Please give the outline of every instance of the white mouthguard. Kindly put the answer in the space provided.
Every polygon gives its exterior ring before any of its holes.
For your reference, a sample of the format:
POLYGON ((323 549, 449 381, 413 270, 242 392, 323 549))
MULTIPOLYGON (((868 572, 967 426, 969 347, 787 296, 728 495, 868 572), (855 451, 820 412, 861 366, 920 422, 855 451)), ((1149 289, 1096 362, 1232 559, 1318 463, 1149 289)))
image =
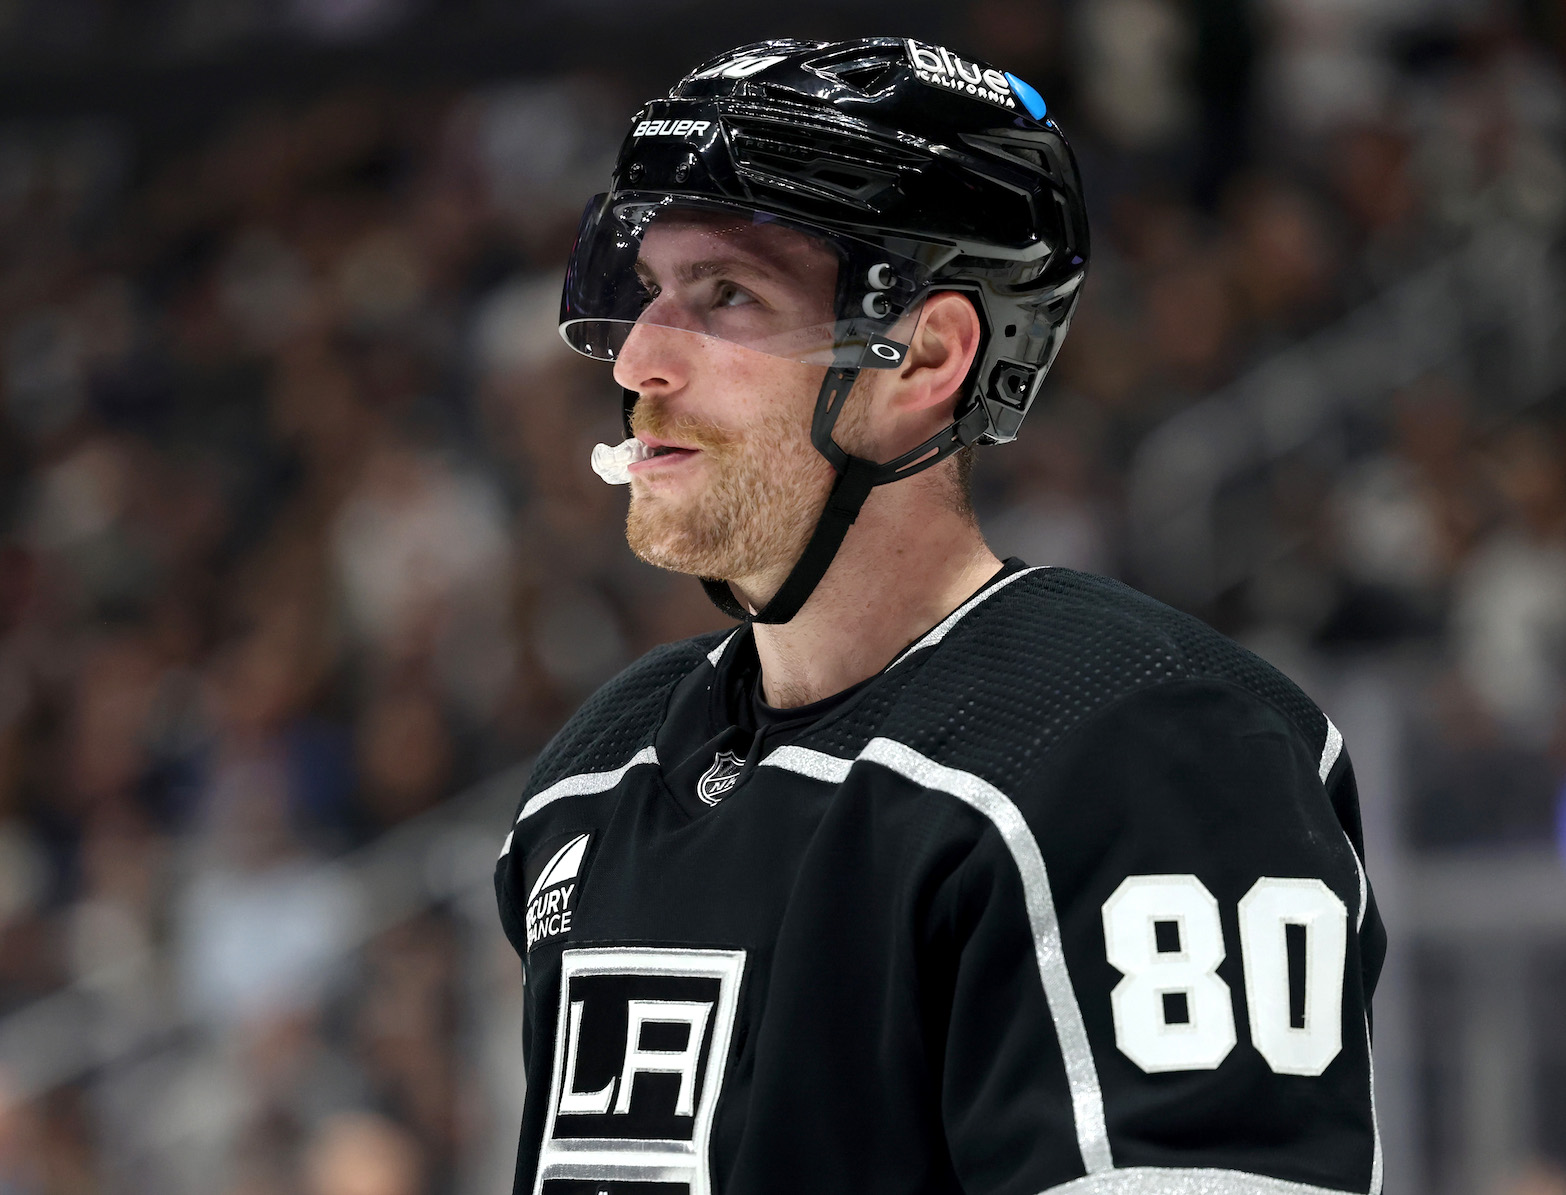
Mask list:
POLYGON ((601 443, 595 446, 591 455, 591 466, 602 480, 611 485, 629 484, 630 479, 629 466, 650 456, 652 451, 638 439, 632 437, 613 447, 601 443))

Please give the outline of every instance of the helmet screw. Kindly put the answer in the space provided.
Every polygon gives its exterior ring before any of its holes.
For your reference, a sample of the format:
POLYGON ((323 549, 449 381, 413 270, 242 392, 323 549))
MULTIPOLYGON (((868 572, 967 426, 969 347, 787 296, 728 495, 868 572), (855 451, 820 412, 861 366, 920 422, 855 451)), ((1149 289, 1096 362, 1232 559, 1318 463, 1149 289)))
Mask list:
POLYGON ((674 170, 674 181, 682 183, 686 181, 695 163, 693 158, 688 157, 674 170))
POLYGON ((642 177, 644 173, 644 165, 640 162, 633 162, 629 167, 627 171, 627 180, 633 183, 639 181, 642 177))

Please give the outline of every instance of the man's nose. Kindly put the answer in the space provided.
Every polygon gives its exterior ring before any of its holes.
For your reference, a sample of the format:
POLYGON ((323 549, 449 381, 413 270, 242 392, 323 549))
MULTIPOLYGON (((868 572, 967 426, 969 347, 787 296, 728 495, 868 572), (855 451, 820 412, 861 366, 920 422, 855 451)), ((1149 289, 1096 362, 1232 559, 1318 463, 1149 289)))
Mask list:
POLYGON ((639 393, 679 391, 689 381, 692 356, 698 347, 694 342, 700 338, 690 332, 644 321, 633 324, 616 358, 613 372, 616 382, 622 387, 639 393))

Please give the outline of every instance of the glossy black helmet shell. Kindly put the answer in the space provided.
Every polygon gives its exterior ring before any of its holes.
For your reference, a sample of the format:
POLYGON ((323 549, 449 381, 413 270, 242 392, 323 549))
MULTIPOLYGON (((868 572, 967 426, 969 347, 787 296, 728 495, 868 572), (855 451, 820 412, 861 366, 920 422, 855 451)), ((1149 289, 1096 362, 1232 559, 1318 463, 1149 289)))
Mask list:
POLYGON ((1088 235, 1078 167, 1064 138, 1032 88, 994 67, 912 39, 882 37, 835 43, 782 40, 748 44, 703 64, 636 114, 616 165, 612 188, 711 198, 753 207, 874 242, 929 266, 932 289, 963 291, 974 300, 986 336, 958 416, 982 403, 985 419, 962 419, 969 441, 1000 442, 1013 439, 1069 324, 1088 261, 1088 235))

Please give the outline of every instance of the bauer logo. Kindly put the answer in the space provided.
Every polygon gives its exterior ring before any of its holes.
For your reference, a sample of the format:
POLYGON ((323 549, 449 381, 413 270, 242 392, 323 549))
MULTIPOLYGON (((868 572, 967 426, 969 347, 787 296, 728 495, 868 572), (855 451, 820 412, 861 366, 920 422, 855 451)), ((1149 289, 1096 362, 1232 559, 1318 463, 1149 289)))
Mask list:
POLYGON ((996 69, 965 60, 943 47, 932 47, 907 38, 906 44, 911 64, 920 80, 949 90, 983 99, 1004 108, 1016 109, 1017 101, 1006 75, 996 69))
POLYGON ((633 137, 648 137, 667 136, 676 137, 699 136, 711 126, 711 121, 683 120, 642 120, 633 128, 633 137))
POLYGON ((551 1089, 534 1194, 551 1195, 556 1191, 646 1191, 654 1184, 669 1195, 711 1195, 709 1144, 735 1026, 745 951, 739 950, 598 947, 566 950, 562 956, 551 1089))
POLYGON ((527 951, 531 951, 538 942, 565 936, 571 931, 573 912, 584 860, 591 840, 590 832, 573 836, 556 850, 544 856, 544 862, 529 886, 525 918, 527 951))

